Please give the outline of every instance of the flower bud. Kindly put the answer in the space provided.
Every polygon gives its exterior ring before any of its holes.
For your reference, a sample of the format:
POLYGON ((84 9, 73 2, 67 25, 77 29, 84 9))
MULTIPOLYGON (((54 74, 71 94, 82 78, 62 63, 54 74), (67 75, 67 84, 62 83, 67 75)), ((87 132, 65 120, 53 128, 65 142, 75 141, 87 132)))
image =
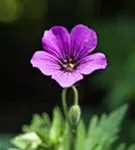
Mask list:
POLYGON ((79 106, 80 105, 75 105, 71 106, 71 107, 69 111, 69 115, 68 113, 69 117, 69 121, 71 125, 77 125, 78 121, 79 122, 81 114, 81 110, 79 106))

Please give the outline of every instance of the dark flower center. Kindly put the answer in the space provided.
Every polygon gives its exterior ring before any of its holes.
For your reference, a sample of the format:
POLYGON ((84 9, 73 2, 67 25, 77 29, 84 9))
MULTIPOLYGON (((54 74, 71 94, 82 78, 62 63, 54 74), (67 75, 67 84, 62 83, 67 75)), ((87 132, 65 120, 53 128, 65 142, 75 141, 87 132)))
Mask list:
POLYGON ((72 60, 74 59, 67 59, 69 60, 64 60, 62 65, 62 69, 66 70, 64 71, 69 71, 70 72, 74 70, 72 69, 74 69, 76 65, 74 61, 72 60))

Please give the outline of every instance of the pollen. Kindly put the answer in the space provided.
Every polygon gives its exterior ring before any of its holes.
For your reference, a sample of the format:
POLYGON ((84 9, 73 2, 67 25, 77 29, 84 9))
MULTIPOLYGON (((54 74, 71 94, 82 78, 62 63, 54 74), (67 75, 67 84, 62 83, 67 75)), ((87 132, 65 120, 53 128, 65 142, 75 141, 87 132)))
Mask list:
POLYGON ((72 59, 68 59, 70 60, 66 60, 62 61, 64 62, 62 66, 63 67, 65 71, 69 71, 69 72, 73 71, 73 70, 75 66, 75 62, 74 64, 72 59))

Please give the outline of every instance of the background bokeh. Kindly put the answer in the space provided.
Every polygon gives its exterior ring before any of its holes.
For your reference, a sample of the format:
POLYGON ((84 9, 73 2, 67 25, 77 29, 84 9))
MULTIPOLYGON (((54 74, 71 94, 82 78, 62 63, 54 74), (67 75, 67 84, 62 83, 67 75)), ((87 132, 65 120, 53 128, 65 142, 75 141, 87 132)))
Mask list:
POLYGON ((54 25, 63 25, 70 31, 73 26, 77 24, 84 24, 96 30, 98 37, 98 45, 95 51, 101 51, 107 54, 108 60, 108 66, 106 70, 102 71, 98 71, 88 76, 86 76, 84 80, 80 82, 78 87, 80 96, 80 102, 86 121, 93 113, 97 113, 101 114, 102 112, 109 111, 126 102, 130 104, 128 113, 123 125, 121 136, 123 141, 130 143, 134 141, 135 143, 135 0, 115 0, 111 1, 105 0, 56 0, 58 1, 50 0, 0 0, 0 56, 1 74, 0 83, 1 88, 0 95, 0 132, 3 137, 7 134, 12 134, 21 132, 21 128, 22 124, 30 122, 33 113, 47 112, 51 115, 53 108, 57 105, 61 107, 61 87, 56 82, 41 74, 39 70, 32 68, 30 61, 33 54, 36 50, 42 49, 41 40, 44 31, 54 25))

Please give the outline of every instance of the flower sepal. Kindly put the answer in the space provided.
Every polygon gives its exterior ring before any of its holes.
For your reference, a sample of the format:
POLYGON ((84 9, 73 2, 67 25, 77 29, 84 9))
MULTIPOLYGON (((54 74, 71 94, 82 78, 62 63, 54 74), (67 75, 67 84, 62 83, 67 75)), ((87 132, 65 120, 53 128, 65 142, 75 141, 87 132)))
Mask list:
POLYGON ((73 125, 74 126, 78 124, 81 116, 81 110, 79 105, 75 105, 71 106, 71 107, 69 111, 68 116, 68 117, 70 125, 73 125))

